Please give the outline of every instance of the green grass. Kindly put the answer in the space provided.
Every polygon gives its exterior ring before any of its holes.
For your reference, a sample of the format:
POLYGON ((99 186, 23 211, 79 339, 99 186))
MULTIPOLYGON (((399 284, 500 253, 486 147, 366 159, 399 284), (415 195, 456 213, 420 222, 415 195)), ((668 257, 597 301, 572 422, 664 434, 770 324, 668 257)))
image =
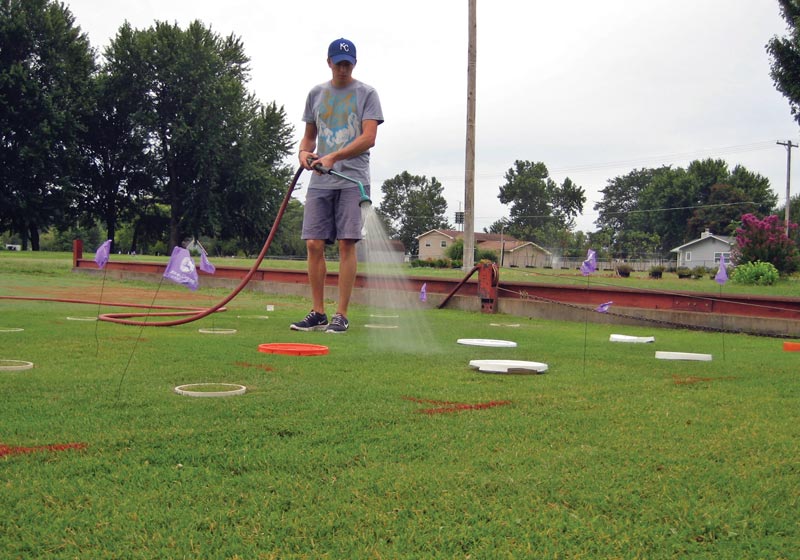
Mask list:
MULTIPOLYGON (((794 558, 800 548, 800 458, 800 385, 797 354, 782 351, 782 341, 763 337, 546 321, 439 310, 424 312, 432 334, 425 347, 384 351, 364 327, 372 309, 353 307, 348 334, 292 333, 286 327, 307 312, 307 300, 243 293, 223 313, 177 328, 144 328, 65 319, 111 311, 101 306, 0 299, 0 326, 26 328, 23 333, 0 333, 0 358, 35 362, 34 370, 0 373, 0 445, 29 447, 72 442, 88 443, 87 449, 0 456, 0 549, 6 558, 724 558, 794 558), (475 373, 466 364, 484 357, 548 362, 549 372, 535 376, 507 376, 475 373), (226 398, 192 398, 174 394, 176 385, 200 382, 245 384, 246 395, 226 398), (296 357, 257 353, 263 342, 308 342, 330 346, 329 356, 296 357), (509 400, 510 405, 446 414, 420 412, 438 405, 411 399, 473 404, 509 400), (655 361, 654 350, 713 353, 713 362, 655 361), (517 341, 518 348, 496 349, 457 345, 456 338, 499 338, 517 341), (656 344, 611 344, 607 338, 611 332, 656 336, 656 344), (197 328, 237 328, 236 335, 202 335, 197 328), (276 305, 268 319, 259 320, 267 303, 276 305), (490 326, 491 322, 520 323, 520 328, 490 326)), ((0 260, 0 295, 73 287, 89 294, 98 292, 102 278, 49 270, 46 264, 26 263, 22 274, 0 260)), ((202 289, 197 294, 210 305, 228 292, 202 289)), ((184 288, 164 284, 158 294, 167 298, 188 293, 184 288)), ((155 293, 156 285, 106 282, 105 287, 142 287, 155 293)))

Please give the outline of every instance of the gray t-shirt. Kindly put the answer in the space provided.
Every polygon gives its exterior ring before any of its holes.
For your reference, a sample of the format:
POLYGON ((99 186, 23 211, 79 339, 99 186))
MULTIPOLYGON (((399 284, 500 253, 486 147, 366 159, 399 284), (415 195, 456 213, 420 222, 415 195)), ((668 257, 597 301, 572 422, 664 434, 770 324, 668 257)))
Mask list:
MULTIPOLYGON (((328 82, 315 86, 308 95, 303 115, 303 122, 316 124, 318 133, 316 153, 321 156, 331 153, 349 144, 362 133, 362 120, 376 120, 379 124, 383 122, 382 110, 377 91, 372 87, 354 79, 350 84, 343 88, 335 88, 328 82)), ((369 166, 370 153, 366 151, 358 156, 337 162, 333 167, 334 170, 366 185, 370 185, 369 166)), ((309 182, 309 188, 338 189, 354 186, 353 183, 332 175, 321 175, 314 173, 309 182)))

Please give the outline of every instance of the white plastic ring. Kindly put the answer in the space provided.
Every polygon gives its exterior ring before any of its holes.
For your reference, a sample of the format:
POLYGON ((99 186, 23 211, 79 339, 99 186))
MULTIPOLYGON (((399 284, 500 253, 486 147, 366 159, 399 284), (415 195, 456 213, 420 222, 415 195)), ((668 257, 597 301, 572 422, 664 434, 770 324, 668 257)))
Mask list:
POLYGON ((651 336, 645 337, 641 337, 619 334, 611 334, 609 338, 609 342, 636 343, 648 343, 655 342, 655 337, 651 336))
POLYGON ((0 360, 0 371, 21 371, 31 369, 35 366, 32 362, 17 360, 0 360))
POLYGON ((174 387, 174 392, 181 395, 195 397, 224 397, 241 395, 246 392, 246 387, 238 384, 222 383, 197 383, 193 384, 187 384, 174 387), (219 391, 211 391, 195 390, 203 387, 230 387, 230 389, 219 391))
POLYGON ((657 359, 670 360, 682 360, 705 361, 712 361, 712 355, 710 354, 689 353, 683 352, 676 352, 656 351, 655 356, 657 359))
POLYGON ((73 321, 97 321, 97 317, 96 316, 90 317, 77 317, 69 316, 65 319, 73 321))
POLYGON ((197 331, 206 334, 223 334, 225 335, 234 334, 238 331, 236 329, 218 328, 202 328, 197 331))
POLYGON ((21 332, 25 330, 22 328, 1 327, 0 327, 0 333, 21 332))

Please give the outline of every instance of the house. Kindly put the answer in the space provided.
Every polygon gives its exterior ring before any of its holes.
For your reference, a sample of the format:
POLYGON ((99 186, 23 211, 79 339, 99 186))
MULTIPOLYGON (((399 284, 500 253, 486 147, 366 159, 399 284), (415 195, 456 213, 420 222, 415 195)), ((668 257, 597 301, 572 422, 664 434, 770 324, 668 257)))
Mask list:
POLYGON ((405 248, 401 240, 374 240, 367 238, 356 244, 357 252, 357 261, 362 262, 381 263, 385 264, 394 263, 401 263, 405 261, 405 248))
MULTIPOLYGON (((544 266, 545 258, 551 256, 548 251, 531 242, 520 241, 509 235, 475 232, 474 237, 476 249, 493 251, 500 257, 502 252, 501 265, 506 267, 515 266, 544 266)), ((439 229, 434 229, 417 236, 419 244, 419 253, 418 258, 422 260, 445 258, 447 249, 456 241, 463 238, 463 232, 455 230, 439 229)))
POLYGON ((502 267, 541 267, 546 265, 550 257, 552 256, 550 252, 532 242, 521 241, 514 239, 509 240, 505 239, 501 241, 485 241, 478 243, 479 250, 489 250, 494 252, 499 256, 499 260, 498 264, 502 267))
POLYGON ((677 253, 677 266, 681 267, 694 268, 700 266, 704 266, 712 269, 719 266, 720 261, 720 257, 724 255, 726 263, 730 263, 731 250, 735 243, 735 239, 731 237, 712 234, 707 228, 701 235, 701 237, 671 250, 670 252, 677 253))

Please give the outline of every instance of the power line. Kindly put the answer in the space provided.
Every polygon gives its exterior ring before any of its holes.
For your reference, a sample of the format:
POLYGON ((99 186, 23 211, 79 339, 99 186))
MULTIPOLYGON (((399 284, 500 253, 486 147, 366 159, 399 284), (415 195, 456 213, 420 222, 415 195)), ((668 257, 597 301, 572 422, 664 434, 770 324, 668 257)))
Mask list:
MULTIPOLYGON (((768 150, 774 147, 774 141, 770 140, 715 148, 709 148, 686 152, 679 152, 668 154, 649 156, 627 160, 621 160, 588 164, 579 164, 549 169, 550 174, 559 173, 587 172, 611 168, 642 165, 679 160, 698 158, 704 156, 709 157, 768 150)), ((474 177, 485 179, 503 179, 496 173, 476 173, 474 177)), ((438 181, 463 180, 463 176, 435 176, 438 181)))

